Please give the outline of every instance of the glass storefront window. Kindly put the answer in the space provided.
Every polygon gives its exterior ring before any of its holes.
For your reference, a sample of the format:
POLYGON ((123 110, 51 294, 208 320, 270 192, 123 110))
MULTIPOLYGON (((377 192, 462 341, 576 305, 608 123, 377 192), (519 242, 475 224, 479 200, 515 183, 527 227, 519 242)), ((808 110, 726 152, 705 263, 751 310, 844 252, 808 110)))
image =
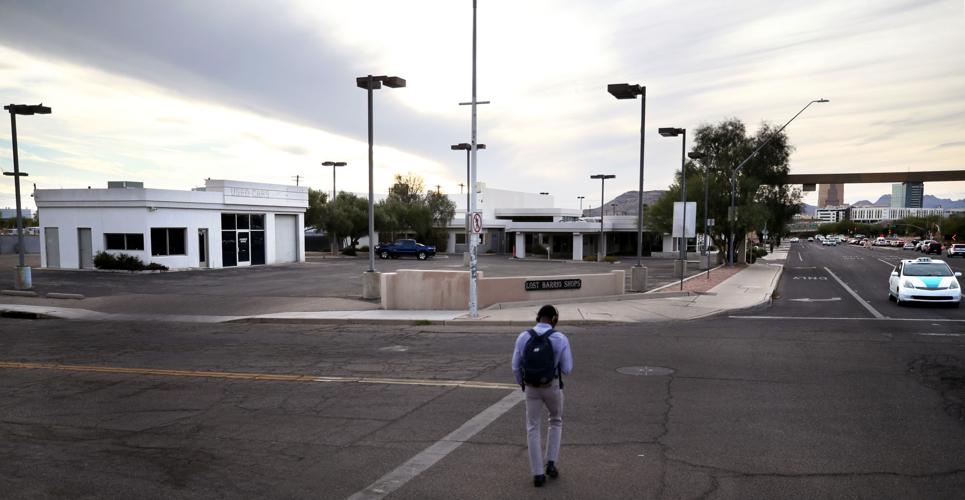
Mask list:
POLYGON ((250 225, 251 229, 255 230, 259 230, 264 229, 264 214, 251 214, 250 219, 251 224, 250 225))
POLYGON ((250 216, 247 214, 237 214, 237 229, 248 229, 250 226, 250 216))
POLYGON ((236 229, 236 225, 235 214, 221 214, 221 225, 223 230, 229 230, 236 229))

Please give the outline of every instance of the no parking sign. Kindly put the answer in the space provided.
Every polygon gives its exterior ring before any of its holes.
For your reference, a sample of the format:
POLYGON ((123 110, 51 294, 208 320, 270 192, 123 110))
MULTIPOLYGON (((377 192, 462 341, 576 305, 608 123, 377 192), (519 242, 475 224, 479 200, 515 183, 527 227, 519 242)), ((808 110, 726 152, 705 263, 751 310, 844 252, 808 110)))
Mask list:
POLYGON ((482 220, 482 216, 481 212, 475 212, 471 214, 471 234, 480 234, 482 230, 483 225, 482 220))

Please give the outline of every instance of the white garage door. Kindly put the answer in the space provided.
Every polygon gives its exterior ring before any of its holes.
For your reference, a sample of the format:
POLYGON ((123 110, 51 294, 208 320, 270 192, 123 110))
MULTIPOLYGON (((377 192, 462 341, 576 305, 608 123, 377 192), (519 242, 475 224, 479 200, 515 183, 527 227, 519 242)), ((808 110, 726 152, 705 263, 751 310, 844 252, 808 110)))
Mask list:
POLYGON ((277 263, 292 262, 296 262, 297 258, 297 215, 275 215, 275 255, 277 263))

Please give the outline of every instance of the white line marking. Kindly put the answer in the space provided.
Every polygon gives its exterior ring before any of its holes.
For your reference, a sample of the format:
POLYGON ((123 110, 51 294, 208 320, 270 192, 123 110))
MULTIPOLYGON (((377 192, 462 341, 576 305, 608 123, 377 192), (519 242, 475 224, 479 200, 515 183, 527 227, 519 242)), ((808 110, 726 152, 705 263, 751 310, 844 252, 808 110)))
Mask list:
POLYGON ((798 255, 800 262, 804 262, 804 260, 800 251, 799 250, 798 255))
POLYGON ((833 297, 831 298, 818 299, 806 298, 801 298, 789 299, 790 301, 807 302, 826 302, 839 301, 842 299, 839 297, 833 297))
POLYGON ((965 334, 947 333, 915 333, 915 335, 926 336, 939 336, 960 337, 965 337, 965 334))
MULTIPOLYGON (((814 320, 819 321, 823 320, 834 321, 850 320, 871 321, 907 321, 922 322, 922 318, 902 318, 886 317, 878 318, 856 317, 812 317, 790 316, 729 316, 729 318, 736 319, 783 320, 814 320)), ((965 323, 965 319, 930 319, 926 321, 960 323, 965 323)))
POLYGON ((886 317, 872 307, 868 302, 863 299, 853 290, 849 287, 828 268, 823 268, 850 294, 876 318, 879 319, 886 317))
POLYGON ((382 499, 408 482, 426 470, 470 439, 525 398, 524 392, 518 390, 514 391, 496 403, 475 416, 451 433, 411 458, 400 466, 380 478, 362 490, 350 496, 347 500, 371 500, 382 499))
POLYGON ((895 264, 889 262, 879 258, 877 260, 889 266, 894 267, 895 267, 895 264))

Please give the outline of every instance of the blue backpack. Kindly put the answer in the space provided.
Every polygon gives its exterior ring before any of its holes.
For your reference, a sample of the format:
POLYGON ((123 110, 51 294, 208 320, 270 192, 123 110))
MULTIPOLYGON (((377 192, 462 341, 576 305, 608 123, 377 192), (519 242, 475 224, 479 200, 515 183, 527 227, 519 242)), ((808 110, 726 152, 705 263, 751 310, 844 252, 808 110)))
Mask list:
POLYGON ((560 380, 560 389, 563 387, 561 372, 556 362, 550 337, 556 331, 551 329, 541 335, 532 329, 527 330, 530 336, 523 349, 521 363, 521 370, 524 383, 535 386, 545 386, 558 376, 560 380))

